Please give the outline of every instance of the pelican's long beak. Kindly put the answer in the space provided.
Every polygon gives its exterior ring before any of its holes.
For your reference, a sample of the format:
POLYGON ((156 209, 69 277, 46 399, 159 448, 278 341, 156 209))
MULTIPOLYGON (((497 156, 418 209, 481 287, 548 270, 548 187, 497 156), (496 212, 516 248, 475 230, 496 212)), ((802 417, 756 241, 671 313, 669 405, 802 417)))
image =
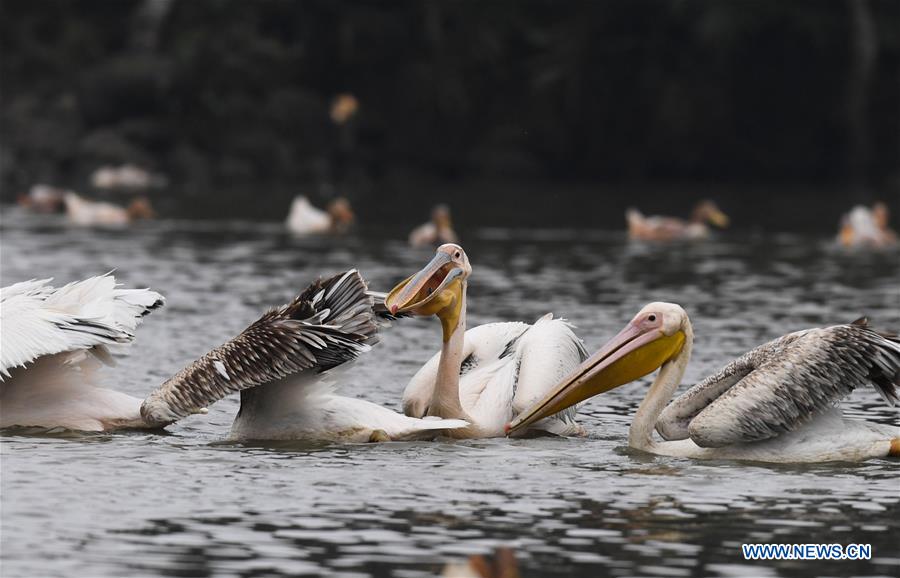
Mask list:
POLYGON ((577 368, 542 399, 518 415, 506 428, 507 436, 530 425, 589 398, 640 378, 654 371, 679 353, 685 341, 685 334, 680 330, 670 336, 665 335, 659 328, 643 329, 630 322, 621 332, 577 368))
POLYGON ((464 271, 451 260, 450 255, 444 252, 437 252, 434 258, 419 272, 403 281, 393 288, 385 299, 385 305, 392 314, 403 313, 411 313, 417 315, 433 315, 451 305, 455 296, 454 291, 448 291, 453 282, 464 275, 464 271))
POLYGON ((723 212, 717 208, 713 208, 710 212, 708 217, 711 223, 720 228, 724 228, 728 226, 730 221, 729 217, 723 212))

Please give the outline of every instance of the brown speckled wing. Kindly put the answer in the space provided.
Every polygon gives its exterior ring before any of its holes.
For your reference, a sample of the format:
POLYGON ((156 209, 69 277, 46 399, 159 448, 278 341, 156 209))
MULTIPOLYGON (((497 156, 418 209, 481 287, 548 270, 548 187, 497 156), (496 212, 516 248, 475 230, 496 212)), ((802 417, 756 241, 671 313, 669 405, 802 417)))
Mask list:
POLYGON ((378 340, 371 299, 367 292, 366 284, 357 271, 352 270, 323 281, 316 281, 290 303, 270 310, 236 337, 206 354, 160 386, 146 398, 141 407, 141 415, 148 425, 161 427, 193 413, 202 412, 204 408, 230 394, 251 388, 301 372, 322 372, 354 359, 378 340))
MULTIPOLYGON (((720 386, 734 380, 719 378, 719 388, 711 388, 707 380, 698 384, 673 403, 701 408, 689 422, 689 438, 702 447, 716 447, 768 439, 794 429, 834 406, 856 388, 872 384, 892 406, 898 400, 897 387, 900 382, 900 339, 895 335, 878 332, 861 323, 804 331, 786 336, 751 351, 719 374, 744 375, 724 389, 720 386), (701 406, 698 402, 701 391, 721 390, 721 394, 701 406)), ((671 420, 678 410, 668 408, 662 417, 671 420)))

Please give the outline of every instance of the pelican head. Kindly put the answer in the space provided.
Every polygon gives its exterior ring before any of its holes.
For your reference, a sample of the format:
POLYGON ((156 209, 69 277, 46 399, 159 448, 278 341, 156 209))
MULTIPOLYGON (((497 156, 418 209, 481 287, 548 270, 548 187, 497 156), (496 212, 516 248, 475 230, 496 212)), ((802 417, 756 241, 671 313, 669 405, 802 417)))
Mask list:
POLYGON ((643 377, 677 357, 681 352, 690 329, 688 317, 683 308, 676 304, 661 302, 656 302, 647 305, 630 321, 623 330, 571 373, 542 399, 520 414, 506 428, 509 435, 533 423, 592 397, 643 377))
POLYGON ((728 216, 723 212, 719 208, 712 200, 704 200, 697 204, 693 212, 692 220, 695 222, 708 222, 720 228, 726 228, 730 221, 728 216))
POLYGON ((472 270, 465 252, 458 244, 448 243, 439 247, 431 261, 422 269, 393 288, 384 301, 391 314, 408 313, 419 315, 437 315, 441 320, 444 330, 445 342, 452 334, 458 322, 462 305, 465 282, 472 270))
POLYGON ((431 218, 434 225, 440 228, 448 228, 452 226, 450 210, 447 204, 439 204, 432 209, 431 218))

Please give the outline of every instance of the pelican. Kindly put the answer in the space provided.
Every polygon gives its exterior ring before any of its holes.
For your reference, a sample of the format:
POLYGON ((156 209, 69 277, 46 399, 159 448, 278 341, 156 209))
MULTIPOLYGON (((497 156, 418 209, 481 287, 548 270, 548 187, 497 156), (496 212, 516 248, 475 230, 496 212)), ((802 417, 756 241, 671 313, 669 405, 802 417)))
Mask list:
POLYGON ((134 198, 127 208, 110 203, 88 200, 69 190, 64 196, 64 200, 68 221, 73 224, 83 226, 123 226, 139 219, 152 219, 155 215, 148 199, 141 197, 134 198))
POLYGON ((630 207, 626 212, 626 219, 628 226, 628 234, 630 239, 656 241, 691 240, 704 239, 709 236, 708 223, 724 229, 728 224, 730 219, 710 200, 704 200, 696 205, 688 222, 674 217, 652 216, 645 216, 638 210, 630 207))
POLYGON ((884 202, 877 202, 870 208, 860 205, 856 206, 848 213, 842 217, 841 226, 837 239, 840 244, 846 247, 870 247, 879 248, 895 246, 897 242, 897 235, 889 226, 889 210, 884 202))
POLYGON ((297 196, 293 200, 288 218, 286 222, 287 228, 293 233, 301 235, 310 235, 330 233, 342 234, 354 223, 355 217, 348 200, 342 197, 333 200, 327 207, 327 211, 323 211, 313 206, 305 196, 297 196))
POLYGON ((51 430, 110 431, 124 429, 161 429, 189 415, 206 413, 207 406, 231 393, 241 392, 241 407, 231 429, 230 439, 299 439, 364 442, 431 437, 436 431, 469 425, 465 421, 410 418, 367 401, 336 395, 327 371, 356 358, 376 340, 375 311, 364 281, 355 270, 313 284, 288 304, 270 310, 232 340, 212 350, 163 383, 143 400, 96 385, 99 362, 111 362, 109 348, 130 343, 143 316, 163 304, 162 296, 148 289, 132 290, 118 288, 112 275, 96 277, 54 289, 47 280, 23 282, 0 290, 0 321, 2 325, 2 371, 0 385, 0 428, 19 426, 51 430))
POLYGON ((844 418, 836 404, 854 389, 871 383, 891 406, 899 400, 896 387, 900 382, 900 337, 871 329, 864 318, 850 324, 797 331, 761 345, 728 364, 724 369, 698 383, 666 407, 680 383, 691 356, 693 333, 689 317, 678 304, 652 303, 644 307, 620 333, 561 382, 550 393, 508 425, 511 433, 566 407, 661 369, 630 425, 629 446, 658 455, 779 462, 853 461, 900 454, 900 428, 844 418), (666 442, 652 438, 654 428, 666 442))
MULTIPOLYGON (((404 412, 413 417, 436 416, 447 419, 460 419, 471 423, 469 427, 448 432, 450 437, 500 437, 505 435, 504 426, 509 420, 542 396, 556 382, 576 367, 587 355, 582 343, 567 322, 547 314, 532 325, 519 322, 506 322, 486 324, 466 331, 466 304, 467 282, 471 269, 467 256, 460 245, 446 244, 438 248, 435 256, 426 267, 394 288, 384 301, 392 314, 436 315, 442 324, 443 348, 419 370, 405 389, 402 400, 404 412)), ((579 435, 584 431, 575 421, 575 407, 532 425, 531 429, 561 435, 579 435)))
POLYGON ((430 221, 415 228, 409 235, 409 244, 414 247, 422 247, 433 246, 439 243, 458 243, 458 238, 452 227, 449 207, 442 204, 433 208, 430 221))

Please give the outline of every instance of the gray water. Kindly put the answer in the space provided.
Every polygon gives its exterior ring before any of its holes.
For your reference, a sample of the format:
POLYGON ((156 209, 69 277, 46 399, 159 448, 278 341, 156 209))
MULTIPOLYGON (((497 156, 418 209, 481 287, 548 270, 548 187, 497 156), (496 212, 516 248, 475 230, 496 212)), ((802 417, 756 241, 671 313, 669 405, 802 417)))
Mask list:
MULTIPOLYGON (((239 404, 232 397, 171 427, 168 434, 130 433, 44 436, 6 435, 2 438, 2 576, 433 576, 447 563, 503 545, 514 548, 524 576, 897 576, 900 572, 900 481, 896 460, 872 460, 864 463, 779 466, 656 457, 627 449, 625 442, 628 423, 648 384, 646 379, 590 401, 579 417, 591 434, 585 439, 478 440, 348 445, 221 444, 239 404), (873 560, 851 562, 747 562, 740 555, 740 543, 872 543, 873 560)), ((465 244, 474 268, 470 283, 470 325, 500 320, 533 320, 549 310, 573 320, 591 351, 617 332, 646 301, 661 300, 680 302, 691 314, 698 340, 685 382, 692 383, 762 341, 808 326, 850 321, 865 313, 879 326, 900 330, 900 260, 897 253, 846 253, 822 239, 795 236, 753 237, 735 234, 707 244, 663 247, 629 245, 620 233, 484 230, 470 233, 465 244)), ((158 222, 119 232, 68 228, 59 221, 15 218, 7 213, 2 234, 2 284, 51 275, 60 283, 112 270, 127 286, 151 286, 167 295, 167 306, 147 317, 130 354, 106 372, 110 386, 141 397, 194 358, 238 332, 267 306, 285 301, 316 276, 357 266, 376 289, 386 290, 431 257, 383 234, 303 241, 284 234, 277 225, 158 222)), ((349 371, 344 391, 396 409, 407 378, 439 347, 439 327, 433 318, 397 322, 377 348, 349 371)), ((897 424, 899 415, 869 389, 855 392, 845 405, 850 415, 897 424)))

